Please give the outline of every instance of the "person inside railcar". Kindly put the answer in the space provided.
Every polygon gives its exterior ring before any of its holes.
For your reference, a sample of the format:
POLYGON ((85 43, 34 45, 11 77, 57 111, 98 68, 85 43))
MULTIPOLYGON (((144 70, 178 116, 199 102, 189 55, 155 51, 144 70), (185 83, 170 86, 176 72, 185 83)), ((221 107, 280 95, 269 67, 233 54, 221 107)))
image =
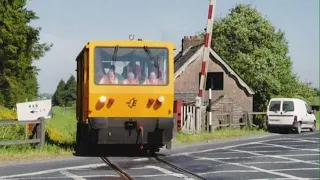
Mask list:
POLYGON ((163 82, 158 78, 157 77, 156 73, 153 71, 151 71, 149 78, 150 79, 146 79, 143 84, 163 84, 163 82))
POLYGON ((123 71, 121 75, 125 78, 127 79, 128 77, 128 73, 131 72, 136 76, 134 77, 140 78, 141 76, 142 70, 140 66, 141 65, 137 65, 135 60, 131 60, 128 65, 123 68, 123 71))
POLYGON ((134 73, 130 72, 128 74, 128 78, 123 81, 123 84, 139 84, 138 81, 137 77, 136 79, 134 73))
POLYGON ((104 76, 99 83, 100 84, 118 84, 118 80, 119 81, 117 77, 116 78, 115 73, 111 68, 108 73, 108 76, 104 76))
POLYGON ((115 73, 115 77, 118 79, 118 83, 122 83, 124 81, 124 77, 120 74, 116 72, 116 66, 115 65, 111 65, 110 70, 111 70, 115 73))
POLYGON ((153 67, 151 71, 152 72, 154 72, 155 73, 157 78, 159 79, 163 79, 164 75, 164 74, 163 70, 159 67, 153 67))
POLYGON ((99 82, 103 81, 104 77, 106 76, 102 63, 100 56, 97 56, 95 62, 94 71, 95 69, 95 78, 94 78, 96 83, 102 84, 99 82))

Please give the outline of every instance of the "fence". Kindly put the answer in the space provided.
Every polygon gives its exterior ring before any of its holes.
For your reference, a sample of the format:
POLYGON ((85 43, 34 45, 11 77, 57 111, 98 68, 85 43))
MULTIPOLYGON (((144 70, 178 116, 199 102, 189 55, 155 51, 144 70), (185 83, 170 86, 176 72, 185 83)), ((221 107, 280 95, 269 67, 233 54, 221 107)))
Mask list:
POLYGON ((182 132, 187 133, 199 133, 202 131, 208 131, 214 129, 225 127, 238 127, 242 128, 246 126, 251 128, 253 126, 257 126, 257 125, 261 126, 261 124, 255 124, 254 121, 256 115, 266 115, 266 112, 240 112, 242 113, 236 112, 222 112, 212 113, 212 126, 210 129, 209 122, 209 118, 208 114, 205 110, 205 107, 198 108, 194 105, 182 105, 181 110, 181 120, 180 124, 182 132), (237 122, 234 121, 234 117, 240 117, 237 122))
POLYGON ((7 125, 21 124, 25 124, 25 140, 14 140, 4 141, 0 141, 0 145, 8 145, 27 144, 40 143, 40 149, 42 150, 44 146, 45 140, 45 119, 43 118, 39 118, 39 119, 31 121, 26 121, 8 120, 0 120, 0 126, 7 125), (35 126, 33 129, 33 139, 29 139, 28 136, 28 124, 35 124, 35 126))
POLYGON ((181 123, 180 121, 181 131, 182 131, 186 133, 192 133, 196 132, 199 133, 203 130, 205 122, 205 116, 203 116, 205 111, 205 106, 197 107, 194 105, 185 105, 181 106, 181 123))

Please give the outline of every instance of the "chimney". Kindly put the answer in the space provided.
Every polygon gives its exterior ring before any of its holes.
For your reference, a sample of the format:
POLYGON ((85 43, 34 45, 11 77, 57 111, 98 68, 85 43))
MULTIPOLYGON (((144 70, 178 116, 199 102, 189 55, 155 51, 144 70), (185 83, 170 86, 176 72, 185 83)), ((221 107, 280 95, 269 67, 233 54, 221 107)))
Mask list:
POLYGON ((182 40, 182 54, 186 53, 186 51, 190 49, 192 47, 197 46, 203 44, 204 44, 204 39, 202 37, 198 36, 184 36, 184 38, 182 40))

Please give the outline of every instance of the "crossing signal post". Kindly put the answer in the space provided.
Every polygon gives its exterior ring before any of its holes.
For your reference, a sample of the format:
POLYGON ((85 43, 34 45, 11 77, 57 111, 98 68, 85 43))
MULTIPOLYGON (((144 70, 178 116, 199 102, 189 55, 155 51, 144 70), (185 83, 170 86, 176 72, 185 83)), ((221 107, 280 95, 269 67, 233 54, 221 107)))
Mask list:
POLYGON ((200 113, 201 115, 201 110, 200 108, 203 101, 203 96, 204 92, 203 91, 205 90, 207 70, 207 62, 209 58, 209 49, 211 46, 212 33, 213 27, 214 17, 214 13, 216 2, 216 0, 209 0, 209 4, 208 15, 207 25, 205 37, 205 44, 204 48, 203 59, 201 67, 201 73, 199 90, 198 95, 196 99, 197 114, 198 114, 196 122, 197 124, 197 129, 198 133, 201 129, 200 126, 201 118, 200 113))

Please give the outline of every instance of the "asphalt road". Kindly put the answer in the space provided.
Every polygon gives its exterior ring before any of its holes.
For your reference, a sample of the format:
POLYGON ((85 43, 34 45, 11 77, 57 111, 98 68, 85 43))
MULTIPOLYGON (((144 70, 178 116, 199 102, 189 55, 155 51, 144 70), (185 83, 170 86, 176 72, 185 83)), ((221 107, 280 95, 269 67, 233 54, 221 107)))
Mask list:
MULTIPOLYGON (((186 169, 207 179, 225 180, 234 179, 239 180, 260 179, 319 179, 319 132, 307 132, 300 134, 270 134, 265 136, 245 137, 235 139, 231 141, 221 141, 206 143, 185 147, 177 147, 171 150, 163 150, 159 155, 161 158, 171 162, 180 167, 186 169)), ((107 166, 98 158, 86 158, 72 157, 67 159, 42 162, 35 162, 13 165, 0 165, 0 179, 77 179, 81 180, 106 179, 120 179, 118 174, 107 166)), ((191 175, 179 171, 172 168, 167 165, 157 161, 153 158, 139 157, 111 157, 109 159, 120 167, 135 179, 149 179, 153 180, 160 179, 197 179, 191 175)))

